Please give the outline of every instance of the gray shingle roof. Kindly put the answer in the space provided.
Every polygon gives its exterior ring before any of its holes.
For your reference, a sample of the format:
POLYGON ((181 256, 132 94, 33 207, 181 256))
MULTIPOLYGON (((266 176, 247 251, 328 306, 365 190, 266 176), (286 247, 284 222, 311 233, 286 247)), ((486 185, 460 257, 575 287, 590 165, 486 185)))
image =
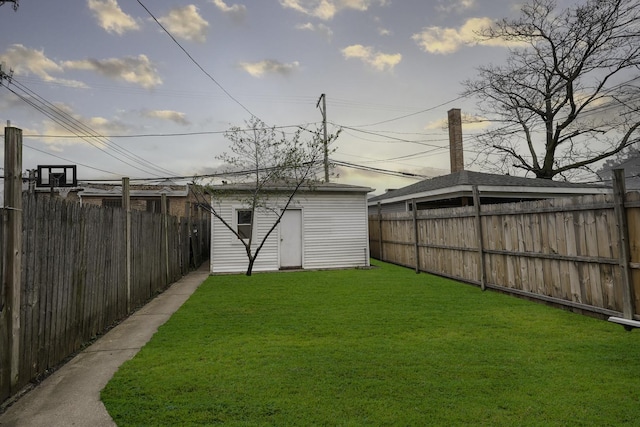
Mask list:
POLYGON ((389 191, 383 194, 369 199, 369 202, 377 201, 440 189, 463 185, 496 186, 510 187, 517 186, 521 187, 550 188, 604 188, 600 185, 581 184, 555 181, 546 179, 528 178, 507 175, 491 174, 465 170, 453 173, 421 181, 399 189, 389 191))

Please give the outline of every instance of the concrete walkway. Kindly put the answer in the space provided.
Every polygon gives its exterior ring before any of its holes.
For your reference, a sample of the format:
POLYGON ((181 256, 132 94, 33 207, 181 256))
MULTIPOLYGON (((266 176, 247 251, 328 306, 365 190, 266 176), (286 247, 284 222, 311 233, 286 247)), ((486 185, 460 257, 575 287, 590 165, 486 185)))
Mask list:
POLYGON ((190 296, 209 275, 208 263, 204 263, 206 268, 191 273, 174 283, 165 291, 83 351, 11 406, 0 417, 0 425, 4 427, 15 426, 43 427, 72 426, 87 426, 96 427, 116 425, 109 415, 100 399, 100 392, 112 377, 122 363, 132 358, 150 339, 153 335, 190 296))

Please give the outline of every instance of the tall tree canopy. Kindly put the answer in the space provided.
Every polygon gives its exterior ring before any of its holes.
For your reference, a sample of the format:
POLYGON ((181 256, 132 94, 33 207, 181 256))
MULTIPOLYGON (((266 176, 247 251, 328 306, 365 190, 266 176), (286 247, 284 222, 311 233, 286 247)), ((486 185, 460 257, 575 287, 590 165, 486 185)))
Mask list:
POLYGON ((497 171, 514 172, 518 169, 542 178, 551 179, 558 176, 568 177, 580 170, 593 171, 594 164, 620 151, 638 140, 640 120, 640 0, 590 0, 564 10, 558 10, 554 0, 533 0, 522 8, 520 18, 513 20, 503 19, 479 35, 487 39, 501 39, 509 44, 509 54, 505 64, 480 67, 476 78, 464 82, 465 95, 478 97, 481 114, 497 124, 476 138, 477 159, 497 171))

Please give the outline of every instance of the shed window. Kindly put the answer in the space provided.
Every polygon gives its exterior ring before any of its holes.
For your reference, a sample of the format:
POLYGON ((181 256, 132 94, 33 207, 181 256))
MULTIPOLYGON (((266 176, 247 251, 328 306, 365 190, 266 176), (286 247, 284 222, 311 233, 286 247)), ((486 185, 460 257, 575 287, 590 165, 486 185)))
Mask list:
POLYGON ((236 210, 237 219, 237 231, 240 238, 245 239, 250 239, 252 234, 252 210, 236 210))

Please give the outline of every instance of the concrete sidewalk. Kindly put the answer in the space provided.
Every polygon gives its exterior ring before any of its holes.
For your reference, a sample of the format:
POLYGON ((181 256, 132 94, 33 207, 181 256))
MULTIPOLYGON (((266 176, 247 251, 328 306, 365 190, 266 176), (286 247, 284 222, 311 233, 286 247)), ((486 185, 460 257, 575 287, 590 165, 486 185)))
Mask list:
POLYGON ((123 362, 132 358, 150 339, 157 330, 191 295, 209 275, 208 263, 204 263, 206 268, 190 273, 173 284, 165 291, 83 351, 10 407, 0 417, 0 425, 4 427, 15 426, 43 427, 60 426, 88 426, 95 427, 116 425, 109 415, 100 399, 100 392, 123 362))

